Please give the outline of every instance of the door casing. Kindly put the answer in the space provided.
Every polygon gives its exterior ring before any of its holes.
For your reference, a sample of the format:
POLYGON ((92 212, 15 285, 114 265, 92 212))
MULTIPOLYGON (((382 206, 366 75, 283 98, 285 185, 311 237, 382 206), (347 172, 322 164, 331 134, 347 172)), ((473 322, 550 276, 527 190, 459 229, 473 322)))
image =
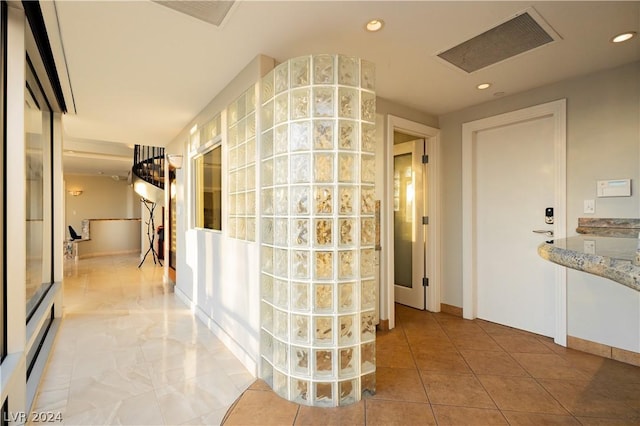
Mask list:
MULTIPOLYGON (((474 320, 477 316, 477 289, 475 256, 475 216, 474 183, 475 169, 474 150, 476 135, 479 131, 543 117, 553 116, 554 127, 555 206, 558 212, 564 212, 555 216, 555 238, 566 238, 566 99, 559 100, 466 123, 462 127, 463 136, 462 145, 462 265, 463 297, 463 318, 474 320)), ((554 342, 566 347, 567 322, 566 301, 566 269, 558 266, 555 273, 556 289, 555 305, 556 320, 554 342)))

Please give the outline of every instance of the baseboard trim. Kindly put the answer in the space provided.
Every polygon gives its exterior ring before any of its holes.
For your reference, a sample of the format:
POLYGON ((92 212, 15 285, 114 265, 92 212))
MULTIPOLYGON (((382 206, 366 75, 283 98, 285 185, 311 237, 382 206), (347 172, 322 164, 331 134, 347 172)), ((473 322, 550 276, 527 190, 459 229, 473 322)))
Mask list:
POLYGON ((463 315, 463 311, 461 307, 458 307, 442 303, 440 305, 440 312, 460 317, 464 316, 463 315))
POLYGON ((607 358, 640 367, 640 353, 614 347, 571 336, 567 336, 567 347, 573 349, 607 358))

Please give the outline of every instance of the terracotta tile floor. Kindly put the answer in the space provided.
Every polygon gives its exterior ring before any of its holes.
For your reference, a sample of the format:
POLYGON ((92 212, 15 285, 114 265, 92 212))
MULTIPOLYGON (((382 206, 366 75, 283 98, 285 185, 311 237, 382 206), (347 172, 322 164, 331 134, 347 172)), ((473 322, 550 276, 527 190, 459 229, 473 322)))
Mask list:
POLYGON ((450 425, 640 425, 640 368, 555 345, 550 339, 480 320, 468 321, 449 315, 423 312, 396 305, 397 328, 377 334, 377 394, 351 406, 325 409, 302 406, 281 399, 263 382, 258 380, 244 392, 227 413, 223 421, 224 425, 299 425, 316 424, 339 425, 412 425, 427 424, 450 425))

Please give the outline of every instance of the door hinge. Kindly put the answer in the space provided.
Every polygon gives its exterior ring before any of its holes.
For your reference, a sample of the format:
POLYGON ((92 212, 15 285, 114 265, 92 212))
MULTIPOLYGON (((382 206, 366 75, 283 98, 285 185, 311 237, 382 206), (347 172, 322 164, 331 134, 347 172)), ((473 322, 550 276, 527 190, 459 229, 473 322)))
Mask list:
POLYGON ((428 162, 428 155, 422 155, 422 163, 424 164, 428 164, 429 160, 428 162))
POLYGON ((423 287, 428 287, 429 285, 429 279, 427 277, 423 277, 423 287))
POLYGON ((422 224, 424 225, 428 225, 429 223, 429 217, 427 216, 423 216, 422 219, 422 224))

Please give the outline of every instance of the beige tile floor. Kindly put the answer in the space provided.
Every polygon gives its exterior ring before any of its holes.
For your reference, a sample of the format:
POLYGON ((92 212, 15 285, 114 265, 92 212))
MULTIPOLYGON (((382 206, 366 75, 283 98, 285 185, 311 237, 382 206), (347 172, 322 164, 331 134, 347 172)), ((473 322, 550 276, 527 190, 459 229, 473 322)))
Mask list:
POLYGON ((377 394, 349 407, 323 409, 296 405, 277 397, 262 380, 255 383, 236 401, 222 423, 227 425, 434 425, 640 425, 640 368, 615 361, 557 346, 550 339, 479 320, 469 321, 449 315, 423 312, 397 305, 396 329, 377 333, 377 394))
POLYGON ((129 424, 144 425, 219 424, 232 403, 255 379, 209 330, 192 316, 191 312, 162 283, 162 267, 154 266, 151 258, 138 270, 139 257, 135 255, 93 258, 65 264, 64 297, 64 318, 32 409, 39 412, 61 412, 65 425, 129 424))

